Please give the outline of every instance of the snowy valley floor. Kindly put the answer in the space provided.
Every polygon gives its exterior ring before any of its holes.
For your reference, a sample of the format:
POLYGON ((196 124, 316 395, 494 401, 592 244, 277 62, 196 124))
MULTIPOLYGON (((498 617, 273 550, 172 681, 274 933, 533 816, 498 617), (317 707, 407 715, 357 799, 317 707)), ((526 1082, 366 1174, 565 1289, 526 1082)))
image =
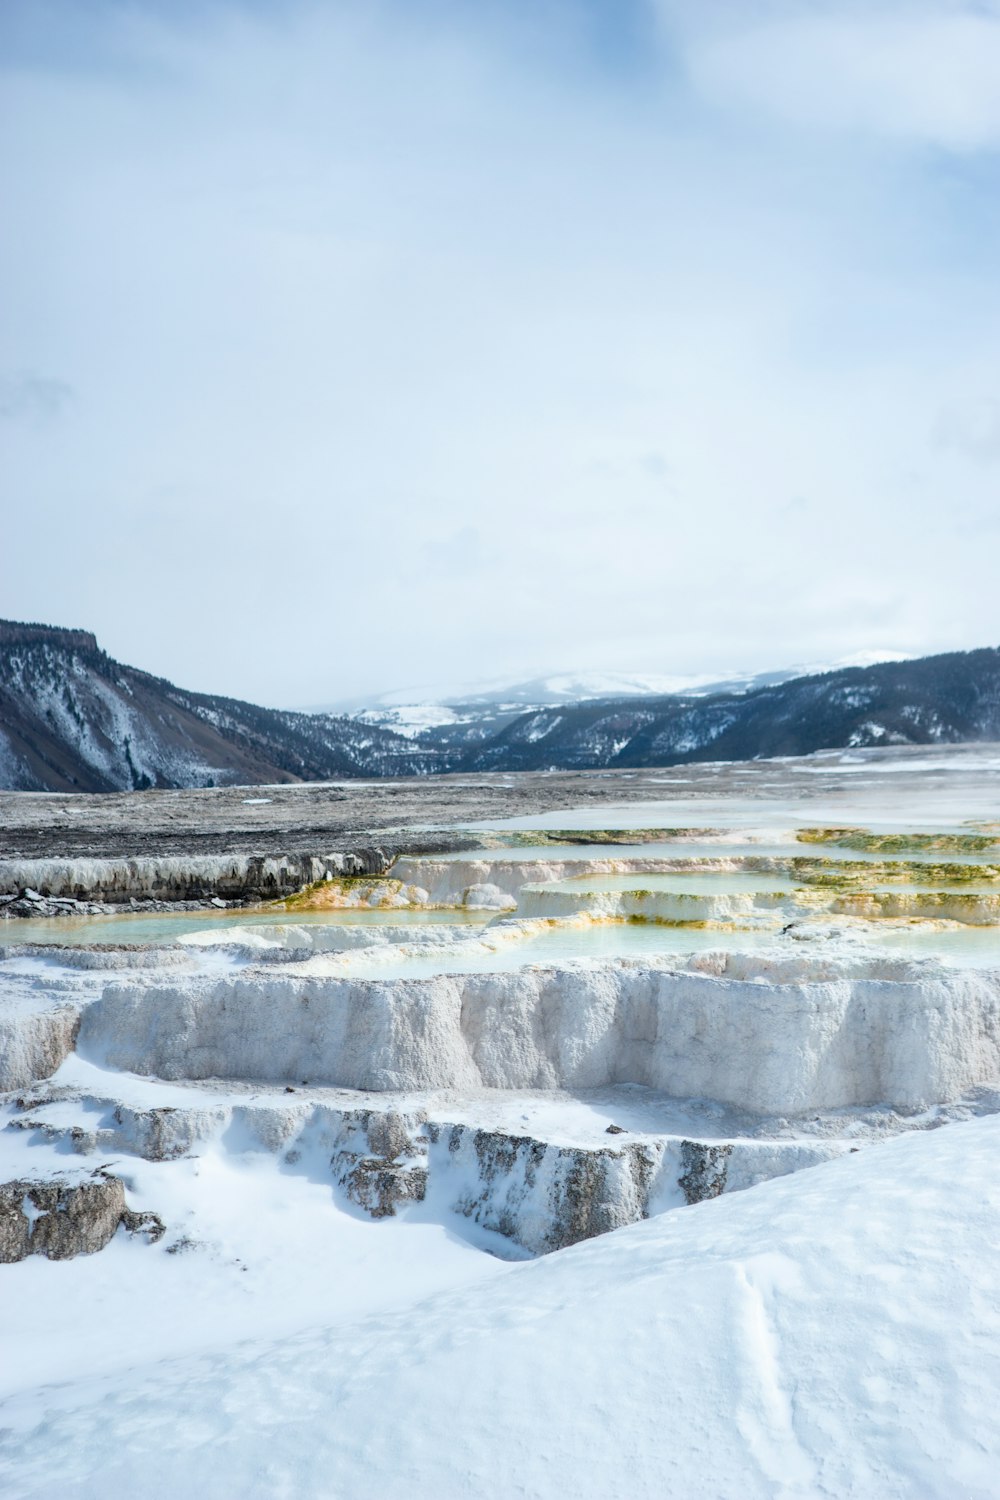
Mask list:
MULTIPOLYGON (((457 1500, 582 1497, 588 1500, 987 1500, 1000 1492, 1000 755, 987 747, 899 759, 871 754, 698 773, 614 804, 615 781, 581 810, 469 819, 442 853, 405 853, 364 878, 326 874, 299 896, 259 909, 13 920, 0 924, 0 1480, 0 1494, 42 1500, 139 1493, 150 1500, 457 1500)), ((94 864, 62 869, 47 845, 48 877, 77 883, 94 864)), ((160 879, 124 851, 114 879, 160 879)))

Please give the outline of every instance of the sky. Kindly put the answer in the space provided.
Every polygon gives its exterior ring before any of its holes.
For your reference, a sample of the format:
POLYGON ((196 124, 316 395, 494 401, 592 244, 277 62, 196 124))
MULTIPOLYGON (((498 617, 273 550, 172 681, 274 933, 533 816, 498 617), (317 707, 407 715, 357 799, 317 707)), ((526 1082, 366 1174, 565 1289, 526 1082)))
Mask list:
POLYGON ((0 505, 0 615, 92 629, 110 654, 187 686, 282 706, 309 705, 419 684, 524 678, 577 669, 700 675, 834 661, 861 651, 921 653, 1000 643, 1000 0, 240 0, 5 0, 0 10, 0 505))

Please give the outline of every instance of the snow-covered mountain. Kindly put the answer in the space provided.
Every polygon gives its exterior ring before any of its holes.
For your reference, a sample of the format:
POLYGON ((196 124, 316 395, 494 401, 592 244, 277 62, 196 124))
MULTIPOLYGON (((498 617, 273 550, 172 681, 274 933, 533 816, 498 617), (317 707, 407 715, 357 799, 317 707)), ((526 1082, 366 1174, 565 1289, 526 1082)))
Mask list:
POLYGON ((740 693, 785 682, 793 678, 882 662, 909 659, 905 652, 870 649, 824 664, 810 663, 758 672, 733 671, 722 674, 677 674, 588 671, 567 672, 514 681, 507 679, 445 688, 428 686, 393 690, 373 696, 343 700, 311 710, 344 715, 415 739, 429 730, 446 730, 452 739, 454 726, 468 726, 468 734, 476 728, 497 732, 524 711, 597 700, 675 697, 705 697, 720 693, 740 693))
POLYGON ((0 786, 13 789, 99 791, 329 779, 346 776, 418 773, 437 766, 403 738, 355 720, 266 709, 228 698, 187 692, 166 681, 115 661, 100 649, 92 633, 0 621, 0 786))
POLYGON ((991 649, 852 667, 737 690, 636 699, 600 700, 549 707, 518 715, 502 730, 466 756, 461 765, 467 770, 632 767, 801 755, 828 748, 939 743, 1000 739, 1000 649, 991 649))
POLYGON ((532 770, 671 765, 694 761, 808 754, 818 749, 885 744, 951 743, 1000 737, 1000 650, 991 649, 794 675, 794 669, 680 686, 677 678, 568 674, 480 690, 468 701, 376 704, 341 715, 268 709, 224 697, 189 692, 107 657, 90 633, 0 621, 0 786, 16 789, 96 791, 426 774, 445 771, 532 770))

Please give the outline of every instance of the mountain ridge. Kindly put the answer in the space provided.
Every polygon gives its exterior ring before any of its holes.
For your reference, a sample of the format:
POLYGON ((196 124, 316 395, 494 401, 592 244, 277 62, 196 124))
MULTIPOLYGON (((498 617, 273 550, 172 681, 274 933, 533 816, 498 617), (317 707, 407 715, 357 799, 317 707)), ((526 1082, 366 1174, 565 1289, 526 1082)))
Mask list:
POLYGON ((449 688, 411 687, 302 707, 302 712, 368 717, 367 722, 378 722, 374 715, 438 708, 486 708, 492 706, 535 708, 595 700, 684 695, 705 696, 724 691, 744 691, 794 678, 880 662, 912 659, 909 653, 880 649, 852 653, 847 657, 824 663, 795 663, 789 666, 755 671, 731 670, 722 673, 678 674, 600 670, 550 672, 527 680, 506 678, 449 688))
POLYGON ((750 689, 604 698, 527 708, 502 703, 463 718, 462 713, 404 734, 357 717, 266 708, 229 697, 193 692, 109 657, 89 631, 0 620, 0 786, 12 790, 102 791, 390 777, 451 772, 624 768, 808 754, 819 749, 1000 740, 1000 648, 989 647, 786 678, 750 689))
POLYGON ((0 784, 7 789, 101 791, 350 778, 364 775, 419 774, 428 769, 427 757, 402 737, 345 719, 267 709, 229 697, 189 692, 164 679, 113 660, 89 632, 0 621, 0 784))
POLYGON ((719 694, 706 698, 678 695, 670 699, 589 703, 522 716, 463 765, 464 770, 621 767, 666 766, 706 760, 743 760, 808 754, 821 749, 964 742, 1000 739, 1000 648, 988 647, 806 676, 746 693, 719 694))

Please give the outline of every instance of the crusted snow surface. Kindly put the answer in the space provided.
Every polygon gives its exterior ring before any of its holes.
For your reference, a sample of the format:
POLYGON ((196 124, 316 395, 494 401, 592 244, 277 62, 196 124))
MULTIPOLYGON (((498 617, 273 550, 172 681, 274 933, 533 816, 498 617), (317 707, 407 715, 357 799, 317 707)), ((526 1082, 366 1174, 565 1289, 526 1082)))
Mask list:
MULTIPOLYGON (((821 1496, 865 1496, 867 1500, 995 1498, 1000 1446, 995 1416, 1000 1377, 1000 1313, 995 1292, 995 1248, 1000 1232, 1000 1120, 989 1118, 899 1140, 739 1194, 690 1206, 521 1266, 460 1254, 393 1221, 363 1230, 371 1247, 361 1263, 350 1220, 338 1224, 303 1192, 296 1228, 308 1243, 322 1239, 326 1275, 282 1276, 266 1174, 250 1178, 259 1252, 231 1276, 249 1305, 269 1272, 285 1297, 284 1326, 272 1307, 249 1342, 222 1342, 234 1296, 217 1264, 196 1279, 193 1259, 116 1243, 100 1256, 56 1268, 28 1262, 12 1268, 11 1332, 25 1365, 8 1367, 0 1479, 7 1493, 33 1500, 69 1492, 83 1500, 118 1493, 225 1500, 234 1495, 394 1496, 571 1495, 602 1500, 684 1497, 807 1500, 821 1496), (101 1330, 84 1356, 71 1348, 54 1368, 45 1330, 54 1312, 101 1330), (126 1281, 141 1263, 148 1278, 146 1309, 126 1327, 115 1317, 112 1281, 126 1281), (200 1340, 186 1352, 170 1324, 179 1290, 205 1315, 200 1340), (395 1262, 384 1252, 407 1235, 411 1255, 395 1262), (95 1315, 113 1312, 110 1331, 95 1315)), ((233 1206, 225 1173, 212 1169, 191 1184, 205 1202, 233 1206)))

